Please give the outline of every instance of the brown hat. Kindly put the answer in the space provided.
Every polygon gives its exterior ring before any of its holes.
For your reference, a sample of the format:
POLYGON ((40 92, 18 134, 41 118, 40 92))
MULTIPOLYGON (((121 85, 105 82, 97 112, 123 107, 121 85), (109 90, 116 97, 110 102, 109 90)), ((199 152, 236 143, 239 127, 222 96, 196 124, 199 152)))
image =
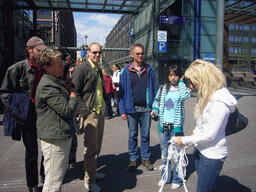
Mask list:
POLYGON ((35 47, 39 50, 41 50, 45 48, 47 48, 47 46, 45 45, 43 40, 35 36, 31 38, 30 38, 27 43, 27 46, 30 47, 35 47))

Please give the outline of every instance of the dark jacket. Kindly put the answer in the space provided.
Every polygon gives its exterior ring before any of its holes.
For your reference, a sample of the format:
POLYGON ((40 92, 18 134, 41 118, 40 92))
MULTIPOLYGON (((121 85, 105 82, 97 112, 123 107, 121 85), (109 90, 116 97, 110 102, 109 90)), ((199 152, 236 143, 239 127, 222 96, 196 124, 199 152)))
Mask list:
MULTIPOLYGON (((74 84, 78 100, 78 111, 81 115, 86 116, 92 111, 96 97, 96 91, 97 81, 98 79, 96 75, 95 77, 95 72, 88 60, 86 62, 79 65, 76 69, 73 74, 72 83, 74 84)), ((104 100, 106 100, 104 81, 101 69, 98 70, 98 75, 100 75, 102 83, 104 100)))
POLYGON ((17 128, 17 123, 22 124, 27 118, 27 116, 29 108, 29 103, 30 99, 24 94, 16 93, 14 93, 9 96, 8 106, 6 108, 3 121, 4 128, 4 132, 5 136, 13 136, 11 137, 15 140, 20 140, 21 138, 21 133, 18 127, 17 128))
MULTIPOLYGON (((121 71, 120 77, 120 81, 119 98, 119 108, 120 114, 131 113, 135 113, 135 111, 133 103, 133 95, 130 81, 130 77, 129 73, 131 64, 127 66, 121 71)), ((145 64, 145 66, 147 69, 147 89, 146 96, 147 108, 152 109, 152 104, 157 92, 157 84, 155 71, 151 65, 145 64)))
POLYGON ((30 98, 32 94, 33 87, 34 81, 34 72, 29 63, 27 59, 22 61, 21 61, 9 67, 7 71, 0 90, 2 102, 6 105, 4 106, 8 106, 8 99, 10 94, 15 93, 21 93, 25 94, 30 98))
POLYGON ((76 109, 77 105, 77 99, 69 96, 69 94, 64 85, 64 81, 60 79, 54 77, 46 74, 42 78, 37 88, 36 97, 36 102, 35 107, 36 105, 37 119, 37 130, 38 138, 43 139, 67 139, 75 137, 74 117, 74 113, 76 109))

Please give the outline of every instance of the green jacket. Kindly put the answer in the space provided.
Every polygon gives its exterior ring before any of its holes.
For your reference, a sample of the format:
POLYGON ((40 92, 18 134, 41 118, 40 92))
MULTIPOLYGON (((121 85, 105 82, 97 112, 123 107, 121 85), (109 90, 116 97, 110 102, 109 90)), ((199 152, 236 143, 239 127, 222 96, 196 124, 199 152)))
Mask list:
POLYGON ((36 103, 35 103, 37 114, 37 120, 38 138, 43 139, 66 139, 75 137, 74 117, 74 113, 78 103, 76 98, 70 97, 68 92, 64 86, 64 81, 49 75, 45 74, 42 78, 37 88, 36 97, 36 103))

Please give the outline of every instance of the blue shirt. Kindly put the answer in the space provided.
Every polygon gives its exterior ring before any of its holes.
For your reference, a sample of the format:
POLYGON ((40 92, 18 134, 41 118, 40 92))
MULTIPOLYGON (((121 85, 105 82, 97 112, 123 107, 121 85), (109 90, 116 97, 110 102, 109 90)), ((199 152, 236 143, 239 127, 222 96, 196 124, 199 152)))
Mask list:
POLYGON ((179 91, 169 91, 166 95, 165 99, 164 114, 164 122, 170 123, 174 123, 175 111, 180 98, 179 93, 179 91))

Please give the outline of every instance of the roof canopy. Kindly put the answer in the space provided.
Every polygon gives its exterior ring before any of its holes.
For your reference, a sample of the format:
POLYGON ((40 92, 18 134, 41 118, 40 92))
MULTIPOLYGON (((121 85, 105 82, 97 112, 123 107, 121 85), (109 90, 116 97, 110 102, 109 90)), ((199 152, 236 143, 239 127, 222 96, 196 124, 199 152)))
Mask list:
MULTIPOLYGON (((148 0, 14 0, 14 2, 17 6, 18 7, 22 9, 33 10, 45 9, 50 10, 62 10, 78 12, 96 12, 107 13, 130 14, 136 14, 142 11, 147 1, 148 0)), ((161 9, 163 9, 167 7, 174 2, 176 1, 174 0, 159 0, 160 2, 161 9)))
POLYGON ((256 24, 256 2, 252 0, 250 1, 230 1, 226 0, 225 5, 225 22, 236 23, 256 24))

